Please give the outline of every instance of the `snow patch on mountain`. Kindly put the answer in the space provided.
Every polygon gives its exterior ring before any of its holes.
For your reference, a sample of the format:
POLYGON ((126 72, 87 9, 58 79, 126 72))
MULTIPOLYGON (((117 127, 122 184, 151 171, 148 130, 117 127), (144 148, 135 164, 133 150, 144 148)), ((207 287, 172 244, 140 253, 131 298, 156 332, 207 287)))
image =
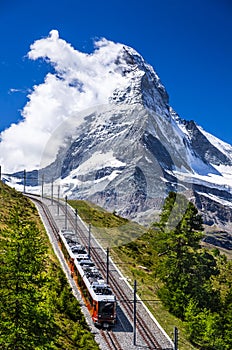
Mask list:
POLYGON ((219 139, 213 135, 205 131, 202 127, 198 126, 198 127, 202 133, 203 134, 204 134, 211 144, 212 144, 223 153, 228 157, 229 156, 232 161, 232 146, 229 144, 219 139))
POLYGON ((232 193, 232 175, 231 173, 226 176, 211 174, 210 173, 206 175, 200 175, 197 173, 192 174, 190 173, 174 171, 175 174, 180 181, 185 181, 189 183, 196 184, 203 184, 204 186, 214 188, 221 189, 223 188, 232 193))
POLYGON ((209 194, 202 192, 199 191, 198 194, 199 194, 210 199, 210 200, 218 203, 224 206, 232 208, 232 202, 221 198, 218 198, 218 196, 211 194, 209 194))
POLYGON ((79 166, 78 171, 79 174, 84 174, 92 170, 96 170, 107 167, 118 167, 126 165, 126 163, 124 163, 115 158, 112 150, 105 153, 101 152, 96 152, 89 158, 79 166))

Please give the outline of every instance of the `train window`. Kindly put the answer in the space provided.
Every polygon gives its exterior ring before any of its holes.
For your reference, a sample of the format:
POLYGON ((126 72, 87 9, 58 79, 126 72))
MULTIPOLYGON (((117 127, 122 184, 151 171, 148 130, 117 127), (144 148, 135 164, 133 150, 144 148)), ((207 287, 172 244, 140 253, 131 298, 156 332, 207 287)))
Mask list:
POLYGON ((114 314, 114 303, 112 302, 99 302, 98 313, 102 315, 106 316, 114 314))
POLYGON ((71 247, 72 252, 74 253, 83 254, 87 254, 86 250, 84 248, 76 246, 72 246, 74 247, 71 247))
POLYGON ((101 295, 112 295, 112 291, 109 287, 96 285, 93 285, 93 289, 96 294, 101 295))
POLYGON ((94 267, 94 263, 90 260, 81 260, 80 263, 81 266, 90 267, 94 267))

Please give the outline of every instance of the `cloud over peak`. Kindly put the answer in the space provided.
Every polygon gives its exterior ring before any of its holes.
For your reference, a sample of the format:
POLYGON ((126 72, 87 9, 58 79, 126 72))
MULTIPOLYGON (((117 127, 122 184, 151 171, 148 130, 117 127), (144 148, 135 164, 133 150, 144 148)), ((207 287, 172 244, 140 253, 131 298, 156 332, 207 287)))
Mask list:
POLYGON ((93 53, 88 54, 77 50, 64 40, 60 38, 57 30, 51 30, 48 37, 37 40, 30 46, 30 50, 27 55, 30 60, 43 59, 54 68, 46 75, 42 84, 34 86, 31 93, 28 96, 28 101, 22 111, 23 120, 18 124, 12 124, 10 128, 1 133, 0 154, 1 162, 4 166, 4 171, 11 172, 21 170, 24 168, 31 170, 39 167, 43 149, 54 131, 60 124, 71 116, 90 107, 107 103, 109 98, 115 89, 123 87, 126 83, 125 78, 117 69, 116 59, 124 47, 122 44, 116 43, 103 38, 95 42, 93 53))

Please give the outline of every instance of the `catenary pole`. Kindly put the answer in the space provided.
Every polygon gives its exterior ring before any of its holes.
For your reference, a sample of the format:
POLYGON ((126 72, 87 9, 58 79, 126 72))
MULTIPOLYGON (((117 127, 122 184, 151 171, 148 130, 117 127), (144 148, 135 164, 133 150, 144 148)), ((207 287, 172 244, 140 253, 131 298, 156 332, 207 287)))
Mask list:
POLYGON ((24 186, 23 193, 27 192, 26 191, 26 171, 24 168, 23 176, 23 180, 24 186))
POLYGON ((60 185, 58 185, 58 195, 57 208, 57 214, 59 217, 59 213, 60 201, 60 185))
POLYGON ((174 350, 178 350, 178 328, 176 327, 174 327, 174 350))
POLYGON ((91 255, 91 251, 90 253, 91 249, 91 224, 89 224, 89 229, 88 244, 88 254, 90 260, 91 255))
POLYGON ((75 233, 77 236, 77 220, 78 212, 77 208, 75 208, 75 233))
POLYGON ((67 229, 67 194, 65 197, 65 229, 67 229))
POLYGON ((106 258, 107 256, 106 265, 106 282, 108 285, 109 281, 109 247, 107 247, 107 254, 106 258))
POLYGON ((51 186, 51 205, 53 205, 53 181, 54 181, 52 177, 51 186))
POLYGON ((42 174, 41 185, 41 196, 43 199, 44 195, 44 174, 42 174))
POLYGON ((135 347, 136 343, 136 301, 137 303, 136 299, 137 287, 137 283, 135 279, 134 284, 134 311, 133 326, 133 344, 135 347))

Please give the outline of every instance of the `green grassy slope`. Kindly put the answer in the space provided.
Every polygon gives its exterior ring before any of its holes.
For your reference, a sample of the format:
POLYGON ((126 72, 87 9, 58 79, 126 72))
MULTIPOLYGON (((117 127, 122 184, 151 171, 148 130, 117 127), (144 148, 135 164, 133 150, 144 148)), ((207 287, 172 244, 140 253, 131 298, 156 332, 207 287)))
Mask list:
MULTIPOLYGON (((1 259, 4 265, 4 256, 7 252, 3 240, 11 240, 10 232, 11 228, 12 214, 15 208, 22 208, 28 222, 35 222, 39 230, 40 238, 42 243, 46 248, 46 258, 44 268, 44 276, 45 284, 38 291, 44 300, 44 303, 49 310, 49 314, 54 321, 52 332, 53 335, 51 340, 49 340, 50 345, 45 349, 81 350, 79 349, 88 350, 92 349, 95 350, 100 349, 95 342, 93 336, 90 332, 80 308, 79 304, 73 295, 58 261, 53 251, 36 209, 32 203, 20 193, 12 189, 5 185, 0 181, 0 246, 1 259), (8 231, 8 237, 5 236, 8 231)), ((4 271, 0 268, 0 273, 1 287, 0 294, 7 290, 6 283, 4 280, 4 271)), ((0 299, 0 310, 3 314, 0 316, 3 323, 4 321, 4 305, 1 305, 1 296, 0 299)), ((0 345, 2 343, 1 338, 4 339, 4 329, 0 329, 0 345)), ((25 349, 31 349, 30 345, 26 345, 25 349)))
POLYGON ((99 207, 91 203, 86 201, 76 200, 69 200, 68 202, 72 207, 77 209, 80 216, 87 224, 91 224, 94 234, 104 248, 108 247, 112 247, 121 246, 134 240, 139 237, 144 233, 144 228, 136 223, 128 220, 119 216, 114 213, 110 213, 99 207))

